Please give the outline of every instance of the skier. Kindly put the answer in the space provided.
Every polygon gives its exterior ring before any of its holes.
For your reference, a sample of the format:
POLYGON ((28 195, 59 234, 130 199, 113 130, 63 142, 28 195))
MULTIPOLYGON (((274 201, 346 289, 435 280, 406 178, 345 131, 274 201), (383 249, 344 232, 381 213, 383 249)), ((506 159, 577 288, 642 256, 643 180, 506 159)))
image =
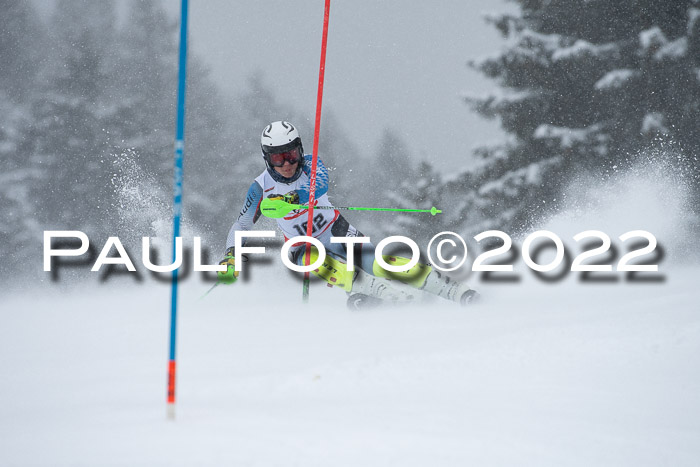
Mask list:
MULTIPOLYGON (((341 287, 349 294, 348 307, 361 308, 378 304, 384 301, 400 302, 413 300, 416 289, 431 293, 452 301, 465 305, 473 301, 478 294, 466 285, 450 279, 427 265, 419 263, 406 272, 395 273, 384 270, 375 262, 374 247, 371 243, 357 244, 354 251, 355 271, 348 271, 345 262, 347 258, 346 244, 331 243, 331 237, 359 237, 364 236, 335 209, 315 211, 312 228, 314 236, 324 245, 327 254, 323 265, 313 272, 333 286, 341 287)), ((297 130, 290 122, 276 121, 266 126, 261 135, 262 155, 267 168, 253 182, 248 191, 245 203, 228 234, 224 259, 219 264, 228 266, 226 272, 218 272, 219 282, 229 284, 236 281, 239 274, 235 269, 234 241, 236 231, 250 230, 261 214, 260 205, 264 196, 294 204, 307 204, 309 200, 309 191, 312 155, 304 155, 301 139, 297 130)), ((307 234, 308 210, 296 210, 276 220, 286 239, 307 234)), ((315 206, 332 206, 327 195, 329 182, 328 171, 319 158, 317 165, 315 206)), ((305 265, 306 248, 304 243, 291 247, 290 260, 299 265, 305 265)), ((395 265, 407 264, 409 260, 404 257, 385 255, 384 260, 395 265)), ((311 247, 309 264, 313 264, 318 258, 317 248, 311 247)))

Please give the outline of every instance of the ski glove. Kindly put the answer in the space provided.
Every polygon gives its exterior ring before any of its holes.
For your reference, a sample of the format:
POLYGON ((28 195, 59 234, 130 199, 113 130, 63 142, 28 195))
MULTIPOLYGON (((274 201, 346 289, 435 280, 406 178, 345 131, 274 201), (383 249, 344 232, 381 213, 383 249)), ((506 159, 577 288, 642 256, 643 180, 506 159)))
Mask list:
POLYGON ((234 264, 235 262, 234 247, 229 247, 226 251, 224 259, 218 264, 223 265, 227 265, 227 271, 218 271, 217 274, 219 282, 225 284, 230 284, 235 283, 239 275, 239 272, 235 270, 234 264))
POLYGON ((287 203, 292 204, 299 204, 299 196, 296 191, 292 191, 284 195, 278 194, 272 194, 267 197, 270 199, 277 200, 281 200, 287 203))

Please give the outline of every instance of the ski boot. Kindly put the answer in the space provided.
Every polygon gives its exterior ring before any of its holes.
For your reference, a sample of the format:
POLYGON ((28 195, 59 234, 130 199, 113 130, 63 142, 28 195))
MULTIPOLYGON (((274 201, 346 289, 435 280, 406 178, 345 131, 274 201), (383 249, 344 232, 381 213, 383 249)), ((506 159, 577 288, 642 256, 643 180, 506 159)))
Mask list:
MULTIPOLYGON (((373 271, 376 276, 383 277, 399 281, 417 289, 460 304, 460 305, 465 306, 475 302, 479 296, 477 292, 472 289, 467 285, 456 281, 445 275, 428 265, 419 263, 406 271, 398 273, 386 271, 375 262, 373 271)), ((384 255, 384 259, 388 264, 399 265, 403 265, 408 263, 409 259, 400 256, 384 255)))
POLYGON ((362 308, 375 307, 383 303, 395 304, 411 302, 415 299, 415 295, 412 290, 401 283, 379 277, 373 276, 357 268, 349 295, 348 306, 352 309, 358 309, 362 308))
POLYGON ((445 299, 458 303, 462 306, 468 306, 478 301, 479 295, 476 291, 472 289, 466 284, 456 281, 434 269, 427 276, 425 282, 421 288, 423 291, 434 294, 445 299))

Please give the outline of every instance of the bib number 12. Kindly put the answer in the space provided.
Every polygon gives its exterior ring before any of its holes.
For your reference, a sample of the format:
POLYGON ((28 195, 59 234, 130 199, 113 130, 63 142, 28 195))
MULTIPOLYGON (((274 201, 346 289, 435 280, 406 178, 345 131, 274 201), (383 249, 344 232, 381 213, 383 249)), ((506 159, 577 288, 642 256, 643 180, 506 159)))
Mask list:
MULTIPOLYGON (((313 220, 312 229, 312 233, 316 233, 320 229, 327 225, 328 221, 324 219, 323 214, 317 214, 313 220)), ((305 236, 307 233, 308 225, 308 221, 302 222, 304 223, 294 225, 295 230, 300 234, 298 235, 305 236)))

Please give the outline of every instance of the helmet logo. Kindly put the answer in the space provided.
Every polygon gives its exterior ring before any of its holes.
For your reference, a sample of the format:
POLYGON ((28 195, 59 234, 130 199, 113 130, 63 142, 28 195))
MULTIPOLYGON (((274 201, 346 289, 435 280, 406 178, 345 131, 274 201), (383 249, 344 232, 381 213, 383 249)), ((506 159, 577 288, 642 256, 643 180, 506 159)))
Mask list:
POLYGON ((288 130, 287 133, 288 134, 295 130, 295 128, 289 123, 285 121, 282 121, 281 124, 284 128, 288 130))
POLYGON ((272 129, 272 124, 269 124, 265 129, 263 132, 263 137, 271 138, 270 132, 272 129))

